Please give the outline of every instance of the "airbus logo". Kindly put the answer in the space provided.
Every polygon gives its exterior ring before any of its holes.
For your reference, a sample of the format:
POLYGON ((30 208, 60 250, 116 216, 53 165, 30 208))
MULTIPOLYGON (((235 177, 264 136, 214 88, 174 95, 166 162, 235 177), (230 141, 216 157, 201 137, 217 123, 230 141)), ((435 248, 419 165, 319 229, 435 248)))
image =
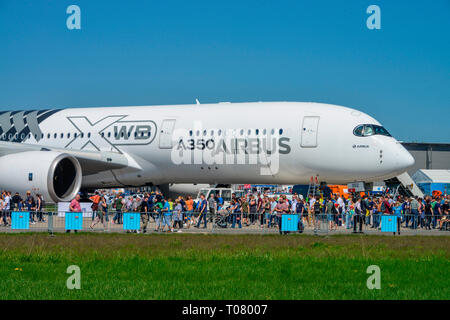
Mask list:
POLYGON ((118 150, 116 146, 133 145, 146 145, 151 143, 154 139, 156 135, 156 123, 150 120, 124 120, 128 115, 112 115, 101 119, 95 122, 91 122, 86 116, 77 116, 67 117, 68 121, 73 125, 78 132, 66 146, 66 148, 72 148, 81 150, 91 146, 98 150, 104 149, 110 146, 118 150))
POLYGON ((369 145, 358 145, 354 144, 352 147, 355 149, 356 148, 369 148, 369 145))

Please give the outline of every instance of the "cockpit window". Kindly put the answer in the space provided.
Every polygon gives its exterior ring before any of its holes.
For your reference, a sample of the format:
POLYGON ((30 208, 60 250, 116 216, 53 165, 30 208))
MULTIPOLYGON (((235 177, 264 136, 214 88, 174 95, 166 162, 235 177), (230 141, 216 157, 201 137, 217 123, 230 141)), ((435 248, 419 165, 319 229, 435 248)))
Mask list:
POLYGON ((389 132, 383 127, 379 126, 374 126, 375 134, 383 135, 387 136, 391 136, 389 132))
POLYGON ((363 137, 367 136, 378 135, 391 136, 387 130, 383 127, 378 125, 368 124, 363 124, 365 125, 360 125, 355 128, 353 132, 355 136, 363 137))
POLYGON ((374 134, 374 131, 372 126, 370 125, 364 125, 364 136, 370 136, 374 134))
POLYGON ((364 126, 362 125, 359 126, 354 129, 354 134, 357 136, 361 136, 361 137, 363 136, 364 126))

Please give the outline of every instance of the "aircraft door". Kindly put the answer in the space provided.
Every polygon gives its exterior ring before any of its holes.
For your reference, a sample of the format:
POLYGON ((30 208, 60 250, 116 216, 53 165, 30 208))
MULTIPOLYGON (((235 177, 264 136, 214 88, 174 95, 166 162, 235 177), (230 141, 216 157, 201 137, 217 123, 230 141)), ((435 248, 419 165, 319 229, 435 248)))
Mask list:
POLYGON ((163 120, 161 127, 160 133, 159 148, 164 149, 168 149, 172 148, 172 135, 176 120, 174 119, 166 119, 168 120, 163 120))
POLYGON ((301 130, 301 147, 308 148, 312 148, 317 147, 318 143, 318 126, 320 117, 318 116, 305 116, 303 119, 303 124, 301 130))

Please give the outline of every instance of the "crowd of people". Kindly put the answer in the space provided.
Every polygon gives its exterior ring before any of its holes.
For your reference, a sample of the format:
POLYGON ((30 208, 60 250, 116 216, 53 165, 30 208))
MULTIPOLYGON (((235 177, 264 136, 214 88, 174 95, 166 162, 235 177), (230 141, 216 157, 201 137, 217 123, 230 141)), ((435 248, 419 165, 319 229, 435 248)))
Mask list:
POLYGON ((11 211, 26 211, 30 212, 30 223, 34 224, 37 222, 45 222, 44 215, 44 208, 45 204, 43 199, 40 194, 35 194, 34 196, 28 191, 23 199, 17 191, 13 196, 10 191, 2 191, 0 197, 0 211, 2 214, 1 219, 4 226, 8 226, 11 225, 11 211))
MULTIPOLYGON (((277 228, 281 234, 282 214, 294 214, 298 216, 298 228, 301 232, 306 226, 316 229, 325 228, 330 231, 345 228, 360 233, 364 229, 381 229, 381 215, 391 215, 396 217, 398 228, 397 232, 400 233, 400 227, 415 229, 435 229, 446 230, 450 229, 449 209, 450 195, 427 196, 423 198, 386 195, 380 196, 357 196, 346 199, 336 194, 325 198, 321 195, 310 195, 305 199, 300 195, 294 194, 291 198, 284 194, 278 195, 271 195, 263 193, 252 193, 239 197, 233 194, 231 200, 227 203, 219 196, 212 193, 208 199, 202 194, 197 202, 190 197, 167 198, 159 191, 146 193, 141 196, 126 196, 120 193, 112 196, 103 191, 96 193, 89 198, 92 203, 92 219, 91 228, 100 223, 122 224, 124 212, 140 212, 142 233, 147 232, 149 222, 155 222, 155 231, 180 232, 187 227, 206 228, 208 223, 213 223, 222 228, 240 228, 253 226, 257 228, 277 228)), ((11 225, 11 211, 30 211, 30 223, 44 222, 44 201, 38 193, 33 197, 29 191, 23 199, 18 193, 11 196, 11 192, 3 191, 0 198, 0 208, 3 225, 11 225)), ((69 205, 70 211, 81 211, 80 197, 78 194, 69 205)))
POLYGON ((450 195, 443 195, 423 198, 399 196, 395 198, 391 195, 379 196, 365 196, 346 199, 338 195, 333 195, 327 198, 320 196, 310 196, 305 199, 295 193, 290 200, 286 195, 270 195, 262 193, 250 193, 239 198, 233 193, 230 203, 226 205, 222 197, 211 194, 207 200, 203 193, 198 201, 194 201, 191 197, 165 198, 160 191, 145 194, 142 198, 130 196, 126 197, 121 194, 109 200, 105 194, 97 193, 91 198, 93 209, 93 222, 91 227, 100 222, 105 223, 108 216, 108 209, 114 213, 111 223, 121 224, 123 212, 141 212, 141 232, 146 232, 149 221, 153 220, 155 224, 155 231, 164 231, 173 232, 192 227, 201 228, 207 228, 208 221, 214 223, 221 227, 240 228, 253 226, 261 228, 277 228, 281 232, 281 218, 283 214, 296 214, 299 218, 299 230, 303 230, 307 226, 315 229, 326 228, 331 231, 341 228, 351 229, 355 232, 361 232, 362 228, 381 229, 381 215, 392 215, 397 217, 399 234, 401 227, 415 229, 438 229, 443 230, 449 228, 449 209, 450 195))

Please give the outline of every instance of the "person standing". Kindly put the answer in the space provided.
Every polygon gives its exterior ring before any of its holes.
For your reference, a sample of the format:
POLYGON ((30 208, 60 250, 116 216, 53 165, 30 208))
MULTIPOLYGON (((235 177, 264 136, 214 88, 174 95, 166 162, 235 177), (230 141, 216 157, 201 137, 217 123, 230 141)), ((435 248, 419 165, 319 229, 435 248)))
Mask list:
POLYGON ((263 213, 267 228, 270 228, 270 223, 271 207, 271 203, 267 195, 265 193, 263 200, 263 213))
MULTIPOLYGON (((399 236, 400 234, 400 230, 402 219, 403 208, 402 204, 398 201, 394 204, 392 212, 396 217, 397 221, 397 230, 399 236)), ((395 236, 395 231, 394 234, 395 236)))
POLYGON ((235 228, 236 223, 238 223, 238 227, 241 228, 242 228, 241 217, 241 212, 239 202, 238 202, 234 199, 232 199, 231 202, 231 206, 230 210, 232 213, 232 224, 231 228, 235 228))
POLYGON ((4 204, 4 208, 3 210, 6 217, 7 223, 11 225, 11 200, 10 193, 5 191, 3 199, 4 204))
POLYGON ((214 219, 214 216, 217 210, 217 202, 215 198, 215 194, 213 193, 211 193, 210 198, 208 200, 209 214, 210 212, 210 221, 212 221, 211 219, 214 219))
POLYGON ((142 225, 141 230, 142 233, 146 233, 149 219, 150 211, 150 205, 148 200, 149 200, 147 195, 145 195, 143 200, 140 204, 140 208, 139 209, 141 221, 142 225))
POLYGON ((280 197, 280 198, 277 205, 276 205, 275 209, 277 220, 278 227, 279 229, 279 233, 282 234, 282 229, 281 231, 282 223, 282 215, 284 214, 288 214, 289 212, 289 207, 284 198, 282 197, 280 197))
POLYGON ((177 199, 175 203, 174 211, 173 216, 174 220, 173 225, 173 229, 178 228, 178 232, 181 232, 181 230, 183 226, 183 207, 181 203, 180 199, 177 199))
POLYGON ((402 210, 402 214, 404 218, 405 224, 405 228, 408 228, 411 220, 410 213, 411 213, 410 200, 406 196, 402 204, 401 202, 402 210))
POLYGON ((5 203, 3 197, 4 199, 4 195, 2 194, 0 194, 0 211, 2 214, 2 218, 4 226, 7 226, 8 224, 6 218, 6 212, 4 211, 5 203))
POLYGON ((36 205, 35 209, 38 221, 39 222, 45 222, 44 218, 43 217, 43 204, 42 197, 40 194, 36 194, 36 205))
POLYGON ((107 204, 105 198, 101 197, 99 201, 97 210, 96 211, 96 216, 94 220, 91 224, 90 227, 91 229, 95 228, 93 227, 100 222, 102 223, 105 232, 106 230, 105 222, 105 218, 107 215, 107 204))
POLYGON ((433 210, 430 199, 428 196, 425 201, 424 209, 425 217, 425 227, 426 229, 431 230, 431 226, 433 213, 433 210))
POLYGON ((384 215, 389 215, 391 212, 391 206, 390 201, 389 203, 390 198, 386 197, 382 200, 382 203, 381 208, 384 215))
POLYGON ((379 225, 380 225, 381 209, 381 201, 380 199, 376 199, 374 202, 373 209, 373 219, 372 228, 377 229, 378 229, 379 225))
POLYGON ((18 192, 17 191, 13 197, 12 196, 12 201, 14 209, 14 210, 19 211, 19 204, 22 200, 22 199, 18 192))
POLYGON ((260 222, 260 227, 263 228, 264 224, 264 213, 263 215, 264 210, 263 203, 263 199, 260 194, 259 192, 257 195, 258 196, 257 201, 257 208, 256 210, 257 214, 257 218, 260 222))
POLYGON ((359 233, 362 233, 363 215, 363 213, 361 203, 361 198, 358 198, 355 204, 355 210, 353 226, 353 233, 357 233, 356 228, 357 230, 357 225, 359 222, 359 233))
POLYGON ((118 198, 115 201, 114 205, 116 212, 115 216, 114 216, 112 221, 113 225, 117 220, 117 224, 121 224, 122 222, 122 210, 124 206, 125 201, 122 196, 122 194, 120 194, 118 198))
POLYGON ((162 230, 163 218, 163 211, 162 213, 163 207, 163 201, 162 197, 159 201, 156 197, 156 202, 154 206, 154 216, 156 227, 155 226, 155 231, 157 231, 162 230))
POLYGON ((167 232, 173 232, 173 229, 171 224, 172 216, 172 211, 170 203, 171 198, 167 201, 168 200, 161 200, 164 202, 163 205, 162 211, 163 215, 163 224, 162 229, 163 233, 164 231, 166 224, 168 228, 167 232))
POLYGON ((444 230, 444 225, 448 224, 449 222, 449 210, 450 206, 449 205, 449 201, 446 199, 444 199, 443 198, 444 202, 441 207, 442 211, 442 216, 440 222, 439 228, 440 230, 444 230))
POLYGON ((250 195, 249 202, 249 212, 250 224, 253 224, 255 221, 256 212, 257 208, 257 202, 253 195, 250 195))
POLYGON ((435 200, 435 203, 433 207, 433 219, 432 221, 433 229, 436 229, 436 226, 441 224, 440 223, 441 215, 442 215, 441 202, 439 197, 438 196, 435 200))
POLYGON ((94 220, 97 215, 97 210, 99 210, 99 206, 100 198, 98 191, 96 191, 93 197, 92 195, 89 199, 93 202, 91 206, 92 212, 92 221, 94 220))
MULTIPOLYGON (((82 212, 80 202, 80 196, 78 193, 73 200, 71 202, 69 206, 69 211, 72 212, 82 212)), ((69 233, 72 231, 69 229, 65 231, 67 232, 65 233, 69 233)), ((74 230, 75 233, 77 233, 77 230, 74 230)))
POLYGON ((329 230, 331 231, 333 230, 334 222, 335 218, 334 217, 333 211, 334 205, 331 199, 332 198, 328 198, 326 203, 325 206, 325 212, 327 215, 329 226, 329 230))
POLYGON ((187 227, 188 227, 192 224, 193 220, 192 221, 194 206, 194 202, 191 196, 187 196, 185 201, 186 209, 185 218, 187 227))
POLYGON ((201 198, 200 202, 199 213, 199 218, 196 227, 199 228, 202 220, 203 218, 204 224, 204 229, 208 228, 207 227, 207 221, 206 217, 207 209, 207 202, 204 194, 201 194, 200 197, 201 198))
POLYGON ((419 215, 419 204, 417 200, 417 196, 413 198, 412 198, 410 202, 411 218, 411 227, 412 229, 416 229, 419 215))
MULTIPOLYGON (((249 220, 248 222, 249 216, 249 204, 246 196, 243 196, 241 199, 241 210, 243 223, 247 226, 249 226, 249 220)), ((236 204, 237 201, 234 199, 236 204)))
POLYGON ((314 213, 314 225, 316 230, 320 230, 321 211, 322 209, 321 203, 318 197, 315 199, 312 205, 312 209, 314 213))
POLYGON ((296 196, 295 211, 298 217, 298 227, 300 232, 303 232, 304 226, 302 220, 304 212, 305 211, 303 199, 298 199, 298 197, 296 196))

